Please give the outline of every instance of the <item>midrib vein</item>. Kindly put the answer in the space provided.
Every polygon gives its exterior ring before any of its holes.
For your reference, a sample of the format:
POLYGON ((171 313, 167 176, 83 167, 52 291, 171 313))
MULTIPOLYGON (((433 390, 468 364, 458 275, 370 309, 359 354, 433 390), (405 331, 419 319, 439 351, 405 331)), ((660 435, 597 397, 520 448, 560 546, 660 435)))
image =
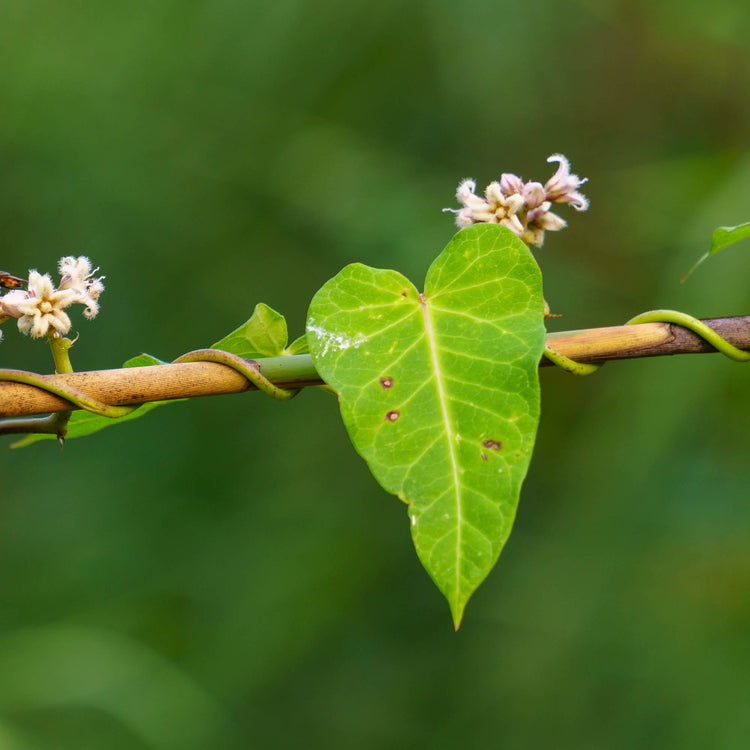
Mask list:
POLYGON ((456 544, 456 606, 458 602, 460 583, 460 561, 462 517, 461 512, 461 499, 458 467, 455 452, 454 441, 444 391, 437 351, 437 347, 426 298, 424 294, 420 294, 420 301, 422 306, 428 343, 434 371, 443 421, 447 435, 455 488, 457 533, 456 544))

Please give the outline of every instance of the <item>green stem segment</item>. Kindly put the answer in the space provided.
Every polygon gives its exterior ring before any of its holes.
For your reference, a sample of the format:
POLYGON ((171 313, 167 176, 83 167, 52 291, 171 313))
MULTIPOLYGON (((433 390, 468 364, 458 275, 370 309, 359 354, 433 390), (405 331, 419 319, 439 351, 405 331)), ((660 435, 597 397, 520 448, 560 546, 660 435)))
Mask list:
MULTIPOLYGON (((49 333, 48 339, 55 364, 57 374, 68 374, 74 372, 69 356, 69 352, 74 342, 67 338, 62 337, 49 333)), ((68 410, 47 416, 40 420, 39 431, 46 433, 56 434, 61 446, 64 444, 64 440, 67 433, 67 427, 72 411, 68 410)), ((7 429, 7 424, 3 426, 7 429)))
POLYGON ((63 446, 69 420, 72 412, 69 410, 54 413, 44 417, 39 417, 12 419, 7 419, 0 421, 0 435, 7 434, 51 434, 56 435, 61 447, 63 446))
POLYGON ((48 339, 55 364, 55 369, 58 374, 65 374, 74 372, 69 357, 69 351, 74 343, 69 339, 49 334, 48 339))

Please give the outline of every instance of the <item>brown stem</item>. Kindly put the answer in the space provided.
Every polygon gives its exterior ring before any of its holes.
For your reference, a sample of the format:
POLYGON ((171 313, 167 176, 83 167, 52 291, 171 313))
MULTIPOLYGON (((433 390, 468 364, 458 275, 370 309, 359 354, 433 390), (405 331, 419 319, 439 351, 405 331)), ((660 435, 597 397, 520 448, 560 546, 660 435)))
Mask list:
MULTIPOLYGON (((666 323, 647 323, 645 324, 616 326, 548 334, 548 340, 557 351, 579 362, 596 363, 612 360, 651 357, 678 354, 716 352, 714 348, 698 335, 678 325, 666 323)), ((729 317, 701 319, 710 327, 730 343, 741 349, 750 349, 750 315, 729 317)), ((553 364, 545 359, 539 365, 543 367, 553 364)))

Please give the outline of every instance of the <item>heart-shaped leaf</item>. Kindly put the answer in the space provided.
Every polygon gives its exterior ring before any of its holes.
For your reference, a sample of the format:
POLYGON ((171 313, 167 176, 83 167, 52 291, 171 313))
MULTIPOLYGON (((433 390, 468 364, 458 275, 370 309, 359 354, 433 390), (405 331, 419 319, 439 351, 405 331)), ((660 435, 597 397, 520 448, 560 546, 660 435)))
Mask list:
POLYGON ((311 303, 307 327, 309 347, 320 375, 339 395, 342 415, 355 448, 364 457, 380 484, 408 504, 412 535, 419 558, 449 602, 455 625, 459 626, 467 600, 493 567, 511 531, 521 485, 529 464, 539 417, 538 365, 545 341, 541 274, 528 248, 511 232, 497 225, 478 224, 459 232, 428 270, 424 294, 399 273, 353 263, 323 286, 311 303))

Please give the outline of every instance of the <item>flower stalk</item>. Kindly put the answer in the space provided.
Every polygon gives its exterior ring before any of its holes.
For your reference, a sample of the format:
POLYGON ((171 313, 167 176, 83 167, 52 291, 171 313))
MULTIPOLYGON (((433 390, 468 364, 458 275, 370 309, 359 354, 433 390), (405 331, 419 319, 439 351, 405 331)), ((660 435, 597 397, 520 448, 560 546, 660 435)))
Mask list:
POLYGON ((69 351, 74 342, 67 338, 56 336, 53 334, 48 334, 48 339, 53 358, 55 365, 55 369, 58 374, 66 374, 74 372, 69 355, 69 351))

